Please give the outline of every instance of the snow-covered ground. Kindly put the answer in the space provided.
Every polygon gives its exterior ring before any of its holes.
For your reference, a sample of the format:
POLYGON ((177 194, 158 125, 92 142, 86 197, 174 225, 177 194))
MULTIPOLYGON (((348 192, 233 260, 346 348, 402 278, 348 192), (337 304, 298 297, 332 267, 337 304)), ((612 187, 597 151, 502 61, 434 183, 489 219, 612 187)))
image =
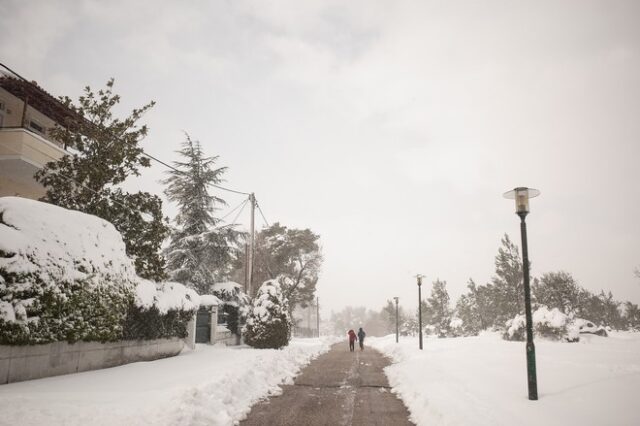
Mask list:
POLYGON ((246 347, 226 347, 198 345, 194 351, 185 351, 180 356, 156 361, 135 363, 108 369, 23 382, 0 386, 0 425, 230 425, 244 417, 255 402, 264 397, 280 392, 279 384, 291 382, 301 367, 318 355, 328 350, 331 340, 323 339, 294 339, 290 345, 280 350, 259 350, 246 347))
POLYGON ((583 334, 579 343, 564 343, 536 340, 539 401, 528 401, 527 394, 525 344, 521 342, 508 342, 493 334, 467 338, 425 339, 423 352, 419 350, 416 338, 403 337, 397 345, 394 335, 381 338, 370 338, 368 343, 391 357, 394 363, 385 369, 391 386, 411 412, 411 419, 419 425, 610 425, 640 425, 640 409, 638 395, 640 388, 640 333, 614 333, 608 338, 583 334))

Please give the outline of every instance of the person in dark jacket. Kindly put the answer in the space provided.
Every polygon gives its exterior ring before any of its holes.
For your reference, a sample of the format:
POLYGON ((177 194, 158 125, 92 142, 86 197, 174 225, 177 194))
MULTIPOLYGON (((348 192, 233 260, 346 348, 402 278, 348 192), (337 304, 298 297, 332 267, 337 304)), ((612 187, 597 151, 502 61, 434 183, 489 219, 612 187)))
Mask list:
POLYGON ((362 350, 364 349, 363 344, 366 334, 362 328, 359 328, 359 330, 357 334, 359 342, 360 349, 362 350))
POLYGON ((355 349, 355 341, 357 340, 357 336, 355 332, 352 329, 348 331, 348 335, 350 352, 353 352, 355 349))

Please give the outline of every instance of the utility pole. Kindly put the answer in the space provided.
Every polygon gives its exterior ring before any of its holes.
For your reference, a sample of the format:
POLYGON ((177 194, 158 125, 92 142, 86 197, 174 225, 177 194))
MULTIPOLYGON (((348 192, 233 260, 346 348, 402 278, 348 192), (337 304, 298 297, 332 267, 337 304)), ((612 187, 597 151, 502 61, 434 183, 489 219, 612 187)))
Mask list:
POLYGON ((248 270, 248 278, 247 295, 252 298, 253 271, 253 270, 255 243, 254 238, 255 240, 255 213, 256 203, 255 194, 251 193, 249 196, 249 200, 251 204, 250 225, 250 234, 248 270))
POLYGON ((400 342, 399 341, 399 320, 398 309, 399 297, 394 297, 395 301, 396 309, 396 343, 400 342))

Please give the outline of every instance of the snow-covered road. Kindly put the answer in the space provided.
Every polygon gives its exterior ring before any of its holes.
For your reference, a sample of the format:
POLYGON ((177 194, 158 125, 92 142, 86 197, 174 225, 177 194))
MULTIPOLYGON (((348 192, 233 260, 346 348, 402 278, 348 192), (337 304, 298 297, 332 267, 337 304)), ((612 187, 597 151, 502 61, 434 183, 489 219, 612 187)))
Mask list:
POLYGON ((640 387, 640 333, 614 333, 608 338, 591 335, 583 335, 580 343, 563 343, 538 340, 536 344, 539 401, 527 400, 525 344, 521 342, 506 342, 493 333, 477 337, 440 339, 425 339, 423 352, 419 350, 416 338, 402 338, 399 344, 395 344, 395 336, 369 340, 369 344, 390 356, 395 363, 385 369, 391 386, 411 411, 411 419, 419 425, 546 425, 640 425, 640 411, 637 398, 640 387))
POLYGON ((185 351, 180 356, 151 362, 136 363, 108 369, 23 382, 0 386, 0 425, 173 425, 177 424, 202 425, 229 425, 245 416, 251 406, 261 398, 280 391, 279 384, 290 382, 300 369, 316 356, 328 350, 331 340, 307 339, 294 339, 289 346, 281 350, 257 350, 244 347, 217 347, 198 345, 195 351, 185 351))

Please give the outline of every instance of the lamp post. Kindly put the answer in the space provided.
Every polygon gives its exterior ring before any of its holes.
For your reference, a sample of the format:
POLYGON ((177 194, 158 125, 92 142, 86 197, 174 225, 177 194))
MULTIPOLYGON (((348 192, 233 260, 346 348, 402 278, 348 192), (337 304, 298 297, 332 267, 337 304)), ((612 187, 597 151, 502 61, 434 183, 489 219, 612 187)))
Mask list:
POLYGON ((536 369, 535 348, 533 340, 533 331, 531 307, 529 267, 527 240, 527 234, 525 218, 529 212, 529 199, 540 195, 540 191, 531 188, 519 187, 505 193, 504 197, 510 199, 515 199, 516 205, 516 214, 520 217, 523 263, 523 277, 525 304, 526 330, 526 348, 527 366, 528 388, 528 396, 530 400, 538 400, 537 387, 537 378, 536 369))
POLYGON ((416 274, 418 289, 418 299, 419 327, 419 349, 422 350, 423 348, 423 344, 422 321, 422 304, 421 291, 422 279, 425 275, 419 274, 417 276, 416 274))
POLYGON ((394 297, 396 308, 396 343, 400 342, 399 341, 399 320, 398 309, 399 297, 394 297))

